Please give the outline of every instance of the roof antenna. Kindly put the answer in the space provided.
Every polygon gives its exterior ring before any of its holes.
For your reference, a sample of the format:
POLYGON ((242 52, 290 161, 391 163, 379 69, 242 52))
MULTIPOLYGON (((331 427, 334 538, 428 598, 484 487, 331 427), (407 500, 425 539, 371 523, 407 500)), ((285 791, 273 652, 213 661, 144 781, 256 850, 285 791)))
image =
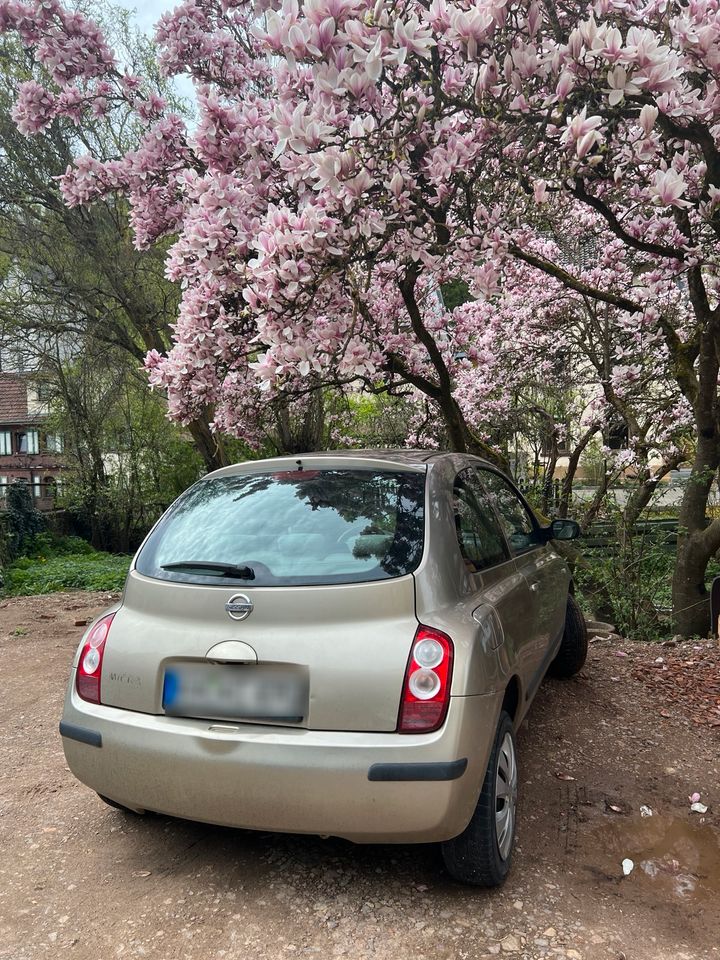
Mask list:
POLYGON ((299 458, 296 462, 298 469, 298 471, 303 471, 303 467, 302 462, 299 458))

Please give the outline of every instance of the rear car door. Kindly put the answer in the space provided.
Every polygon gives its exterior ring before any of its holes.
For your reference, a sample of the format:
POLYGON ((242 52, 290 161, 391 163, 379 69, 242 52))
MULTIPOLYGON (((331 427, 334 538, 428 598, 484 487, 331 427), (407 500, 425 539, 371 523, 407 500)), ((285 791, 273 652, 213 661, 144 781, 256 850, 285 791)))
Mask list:
POLYGON ((523 575, 532 596, 528 626, 533 648, 533 672, 528 694, 533 694, 553 656, 564 625, 569 576, 566 565, 544 536, 534 515, 519 493, 503 475, 488 468, 479 468, 479 474, 483 485, 491 498, 519 571, 523 575))
POLYGON ((510 671, 519 673, 525 686, 530 682, 536 668, 533 635, 528 628, 536 603, 525 576, 518 570, 489 497, 479 480, 476 469, 470 466, 456 475, 453 492, 456 531, 461 554, 473 588, 471 603, 473 619, 477 622, 485 648, 494 649, 510 671))

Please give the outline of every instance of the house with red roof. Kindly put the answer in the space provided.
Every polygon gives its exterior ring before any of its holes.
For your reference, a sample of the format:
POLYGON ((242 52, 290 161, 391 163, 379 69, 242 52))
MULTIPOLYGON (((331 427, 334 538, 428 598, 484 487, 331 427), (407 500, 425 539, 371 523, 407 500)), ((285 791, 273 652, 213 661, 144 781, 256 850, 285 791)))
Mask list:
POLYGON ((0 509, 4 508, 8 485, 17 481, 28 483, 36 508, 45 511, 54 509, 63 469, 63 437, 47 426, 49 410, 43 382, 36 374, 0 372, 0 509))

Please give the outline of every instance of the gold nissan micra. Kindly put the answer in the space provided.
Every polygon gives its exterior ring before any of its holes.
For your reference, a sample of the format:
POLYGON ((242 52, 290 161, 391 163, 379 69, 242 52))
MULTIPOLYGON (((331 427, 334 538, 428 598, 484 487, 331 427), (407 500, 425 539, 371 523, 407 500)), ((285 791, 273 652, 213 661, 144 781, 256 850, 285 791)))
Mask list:
POLYGON ((518 777, 514 736, 546 671, 568 677, 583 667, 588 639, 566 564, 553 548, 552 540, 577 537, 578 524, 561 519, 543 528, 511 482, 486 461, 437 451, 332 451, 244 463, 213 472, 185 492, 157 523, 134 558, 121 601, 91 624, 75 655, 60 728, 68 764, 74 775, 115 806, 256 830, 333 835, 357 842, 440 842, 449 874, 465 882, 497 886, 508 874, 513 846, 518 777))

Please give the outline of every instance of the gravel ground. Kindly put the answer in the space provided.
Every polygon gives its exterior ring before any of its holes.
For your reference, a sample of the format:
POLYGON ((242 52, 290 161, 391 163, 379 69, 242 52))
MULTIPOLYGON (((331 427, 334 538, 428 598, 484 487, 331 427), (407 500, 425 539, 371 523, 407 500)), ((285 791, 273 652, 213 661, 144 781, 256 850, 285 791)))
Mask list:
POLYGON ((587 667, 574 682, 545 682, 519 738, 521 798, 516 856, 511 878, 502 890, 491 892, 461 887, 446 877, 436 847, 354 846, 344 841, 232 831, 157 816, 131 817, 108 807, 68 773, 56 728, 70 659, 85 620, 110 602, 105 594, 66 594, 10 600, 0 606, 0 756, 0 958, 72 957, 81 960, 138 956, 161 959, 340 957, 391 960, 474 960, 495 956, 589 960, 708 960, 720 957, 720 811, 719 730, 698 728, 677 703, 659 701, 662 692, 637 679, 638 667, 655 661, 659 649, 615 640, 594 642, 587 667), (698 790, 710 809, 705 816, 690 812, 688 796, 698 790), (632 874, 623 878, 620 862, 627 856, 636 863, 632 874), (654 816, 640 816, 641 804, 651 808, 654 816))

